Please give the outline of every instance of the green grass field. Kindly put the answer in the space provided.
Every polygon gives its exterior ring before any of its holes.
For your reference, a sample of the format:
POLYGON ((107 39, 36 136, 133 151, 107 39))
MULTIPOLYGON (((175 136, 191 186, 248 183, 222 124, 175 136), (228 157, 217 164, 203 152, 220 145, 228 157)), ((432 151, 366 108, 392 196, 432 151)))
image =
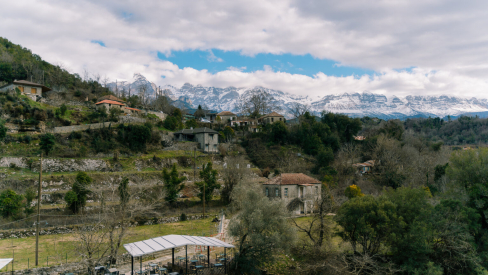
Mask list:
MULTIPOLYGON (((129 229, 127 234, 122 243, 129 243, 143 240, 154 237, 172 234, 191 235, 207 235, 215 233, 217 224, 211 222, 212 217, 202 220, 188 221, 175 223, 152 225, 134 227, 129 229)), ((48 235, 40 236, 39 247, 39 266, 42 267, 55 265, 67 262, 76 262, 81 260, 80 255, 76 250, 77 234, 60 234, 58 235, 48 235)), ((0 258, 10 258, 14 257, 14 270, 26 269, 34 267, 35 263, 35 236, 31 237, 18 239, 8 239, 0 240, 0 258)), ((125 249, 121 248, 119 251, 120 254, 126 253, 125 249)), ((1 271, 8 271, 6 266, 1 271)), ((11 272, 11 263, 8 269, 11 272)))

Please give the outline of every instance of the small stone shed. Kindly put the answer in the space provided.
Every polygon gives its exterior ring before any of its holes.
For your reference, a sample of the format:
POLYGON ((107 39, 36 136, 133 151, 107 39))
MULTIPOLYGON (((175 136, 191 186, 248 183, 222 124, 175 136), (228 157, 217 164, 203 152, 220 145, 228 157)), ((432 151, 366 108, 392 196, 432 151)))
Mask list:
POLYGON ((219 145, 218 136, 218 132, 209 128, 205 127, 203 128, 189 129, 185 129, 175 132, 174 136, 177 141, 193 141, 199 143, 199 147, 203 152, 212 153, 218 153, 218 143, 219 145))

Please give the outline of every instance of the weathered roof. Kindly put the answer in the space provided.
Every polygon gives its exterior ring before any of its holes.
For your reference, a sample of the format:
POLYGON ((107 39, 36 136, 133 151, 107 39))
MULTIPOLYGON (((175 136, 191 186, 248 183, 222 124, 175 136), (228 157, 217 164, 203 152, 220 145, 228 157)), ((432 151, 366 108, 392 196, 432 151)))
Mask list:
POLYGON ((100 101, 107 100, 117 101, 123 103, 125 103, 125 101, 116 97, 112 95, 104 95, 106 96, 101 96, 103 97, 99 98, 100 101))
POLYGON ((262 184, 269 185, 299 185, 316 184, 320 184, 322 183, 318 180, 302 173, 284 173, 271 179, 264 183, 262 184))
POLYGON ((271 117, 284 117, 284 116, 275 112, 274 112, 267 114, 260 118, 271 117))
POLYGON ((101 104, 111 104, 125 106, 125 104, 115 101, 111 100, 103 100, 97 103, 96 104, 96 105, 101 104))
POLYGON ((41 84, 28 81, 24 80, 14 80, 13 82, 2 86, 0 88, 2 88, 12 84, 23 85, 33 86, 36 87, 41 87, 43 92, 46 92, 51 90, 51 89, 41 84))
POLYGON ((235 116, 237 115, 229 111, 223 111, 217 114, 219 116, 235 116))
POLYGON ((233 248, 234 246, 218 239, 213 237, 188 236, 186 235, 164 235, 166 236, 157 237, 142 241, 126 244, 123 245, 126 250, 128 251, 131 256, 139 256, 151 254, 156 252, 170 249, 187 245, 200 246, 224 247, 229 248, 233 248))
POLYGON ((212 129, 205 127, 201 128, 189 129, 184 129, 176 132, 173 134, 183 134, 192 135, 200 133, 205 133, 218 134, 218 132, 212 129))
POLYGON ((135 108, 125 107, 125 109, 137 111, 142 111, 140 110, 135 108))
POLYGON ((375 160, 369 160, 363 163, 359 163, 353 164, 353 166, 358 167, 373 167, 375 163, 375 160))

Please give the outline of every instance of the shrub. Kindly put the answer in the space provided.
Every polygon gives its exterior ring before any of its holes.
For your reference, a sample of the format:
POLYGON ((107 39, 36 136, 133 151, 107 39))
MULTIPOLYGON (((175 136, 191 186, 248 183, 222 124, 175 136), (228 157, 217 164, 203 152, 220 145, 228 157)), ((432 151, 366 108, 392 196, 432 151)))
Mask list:
POLYGON ((7 218, 13 216, 18 213, 18 211, 21 209, 23 197, 24 196, 16 194, 16 192, 11 189, 6 189, 0 193, 0 214, 5 218, 7 218))
POLYGON ((186 221, 187 219, 187 217, 185 213, 182 213, 180 216, 180 221, 186 221))
POLYGON ((29 144, 30 144, 30 143, 32 139, 30 135, 26 135, 25 137, 24 135, 23 141, 24 143, 29 144))
POLYGON ((267 179, 270 174, 270 169, 268 168, 266 168, 262 170, 262 174, 264 178, 265 176, 267 179))
POLYGON ((346 196, 350 199, 357 197, 361 197, 365 195, 361 192, 361 190, 358 186, 353 184, 353 185, 348 186, 345 190, 345 196, 346 196))
POLYGON ((79 97, 83 94, 79 91, 75 91, 74 96, 79 97))

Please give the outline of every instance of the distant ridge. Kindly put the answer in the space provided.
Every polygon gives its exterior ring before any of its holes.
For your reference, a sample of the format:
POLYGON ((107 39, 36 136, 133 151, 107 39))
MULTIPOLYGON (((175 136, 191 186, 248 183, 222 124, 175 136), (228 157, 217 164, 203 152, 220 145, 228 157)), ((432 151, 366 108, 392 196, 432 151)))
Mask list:
MULTIPOLYGON (((282 109, 279 113, 288 118, 293 118, 289 108, 296 102, 310 106, 311 111, 317 116, 323 111, 341 113, 354 117, 370 116, 385 119, 403 119, 421 117, 438 117, 445 118, 449 115, 453 118, 463 115, 469 115, 483 117, 488 117, 488 99, 466 98, 443 95, 439 96, 407 96, 403 97, 391 95, 376 94, 367 91, 358 93, 346 93, 333 95, 315 96, 299 96, 263 87, 244 88, 232 87, 221 88, 213 87, 207 87, 185 83, 180 89, 170 85, 160 86, 165 94, 181 106, 193 109, 200 105, 205 106, 209 109, 217 111, 228 111, 237 112, 235 105, 240 95, 246 96, 252 89, 260 89, 271 94, 282 109)), ((124 85, 131 85, 133 94, 137 94, 136 86, 141 84, 141 78, 138 83, 128 83, 124 85)), ((155 95, 156 84, 146 81, 151 88, 151 94, 155 95)), ((111 83, 112 88, 116 83, 111 83)))

